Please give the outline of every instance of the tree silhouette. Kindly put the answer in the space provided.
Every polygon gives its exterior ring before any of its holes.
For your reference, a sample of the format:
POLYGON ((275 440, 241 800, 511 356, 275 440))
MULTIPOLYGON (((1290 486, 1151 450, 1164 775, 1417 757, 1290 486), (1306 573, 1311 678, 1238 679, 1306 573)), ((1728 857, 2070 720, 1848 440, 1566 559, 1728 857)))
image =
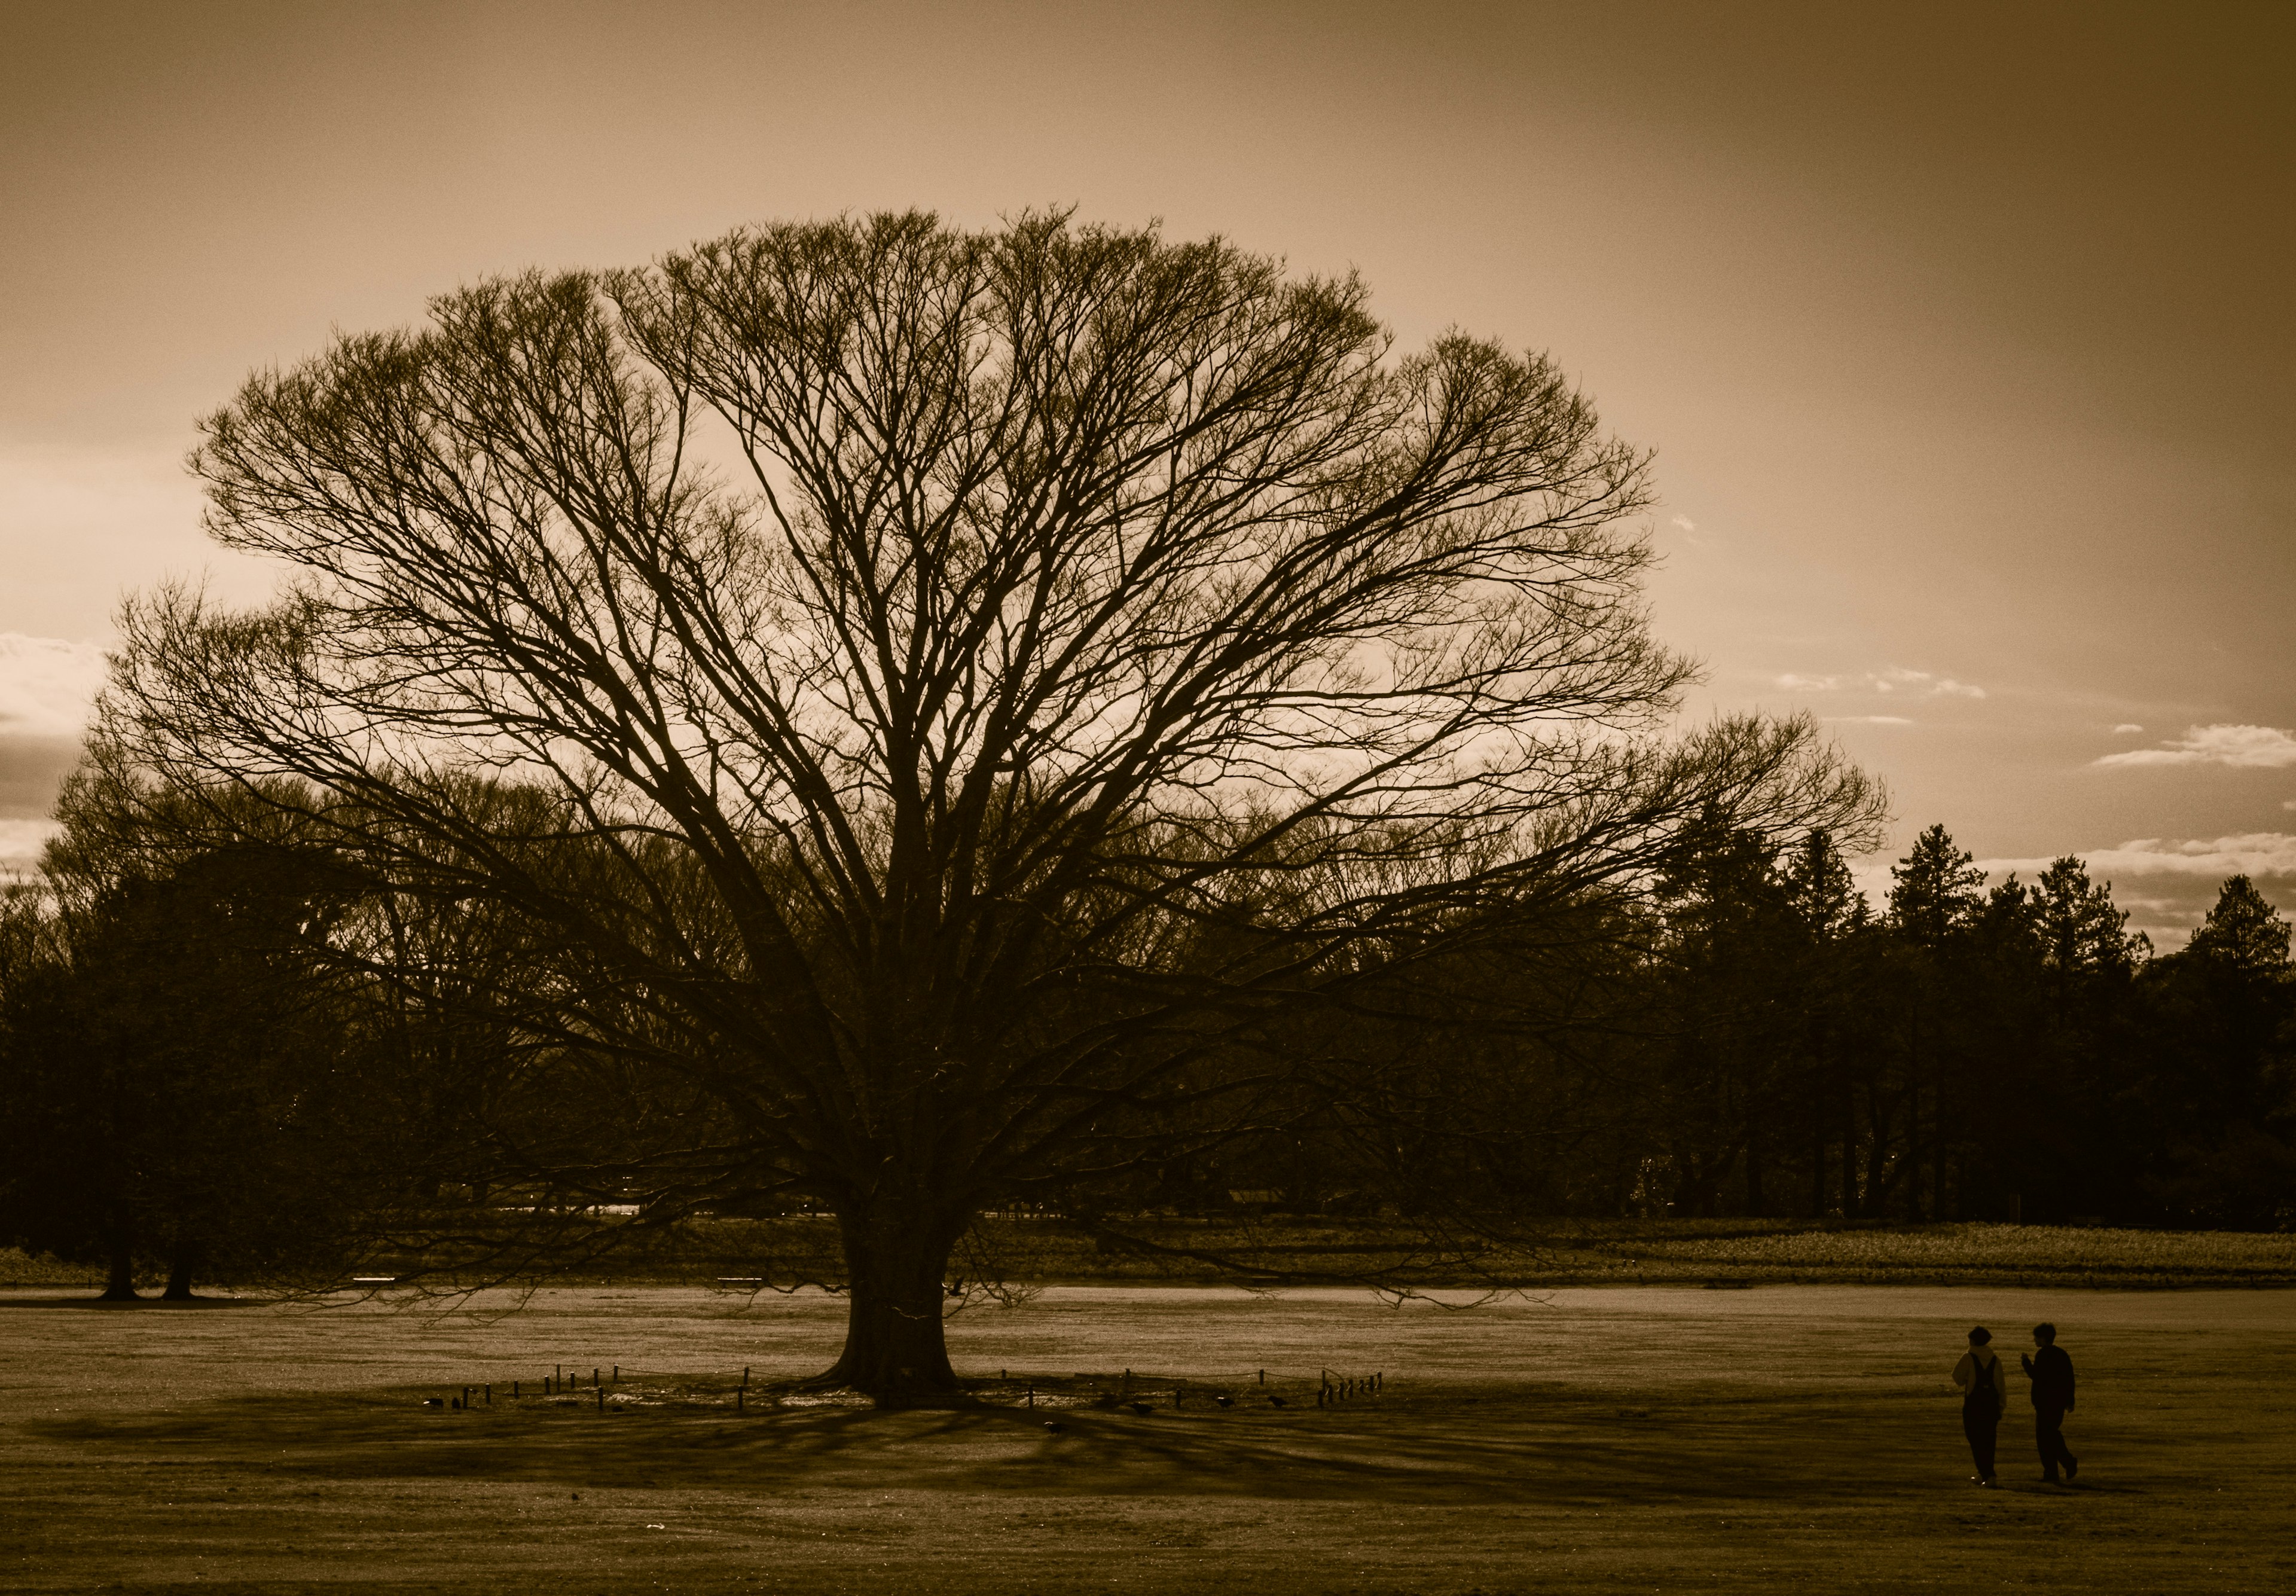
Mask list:
POLYGON ((2156 1196, 2179 1222, 2282 1229, 2296 1217, 2296 967, 2290 962, 2290 927, 2244 875, 2226 880, 2218 900, 2185 950, 2154 967, 2152 1078, 2143 1103, 2152 1140, 2168 1144, 2152 1183, 2156 1196))
POLYGON ((2192 958, 2222 967, 2265 976, 2286 976, 2290 967, 2291 927, 2262 897, 2247 875, 2235 875, 2224 881, 2218 900, 2188 944, 2192 958))
POLYGON ((36 1249, 108 1266, 108 1297, 132 1298, 135 1266, 155 1260, 168 1270, 167 1297, 190 1297, 196 1278, 274 1279, 340 1258, 337 1221, 354 1150, 339 1115, 344 1015, 325 977, 300 958, 301 924, 312 916, 311 880, 292 855, 247 844, 173 856, 138 846, 108 825, 84 776, 66 788, 66 831, 44 860, 43 895, 19 898, 11 956, 0 969, 0 1090, 15 1106, 0 1137, 0 1230, 36 1249))
POLYGON ((1893 867, 1889 915, 1902 934, 1919 945, 1931 948, 1941 947, 1953 932, 1966 925, 1980 908, 1985 873, 1976 867, 1971 855, 1956 845, 1941 823, 1922 832, 1904 860, 1893 867))
POLYGON ((1272 1045, 1274 1016, 1344 1002, 1381 971, 1533 916, 1643 888, 1705 815, 1767 835, 1870 827, 1877 796, 1816 743, 1810 722, 1731 720, 1669 740, 1685 664, 1650 640, 1639 596, 1647 470, 1550 363, 1455 333, 1398 359, 1356 280, 1302 278, 1231 247, 1029 217, 978 234, 915 214, 742 231, 637 271, 495 280, 436 300, 426 332, 347 337, 309 365, 258 376, 202 427, 211 533, 298 572, 274 607, 231 614, 179 589, 134 605, 105 725, 125 753, 183 791, 294 777, 360 855, 442 893, 494 900, 546 926, 586 978, 566 995, 569 1032, 716 1104, 655 1205, 774 1193, 836 1211, 852 1289, 849 1342, 832 1377, 883 1394, 948 1383, 941 1322, 949 1249, 983 1204, 1103 1179, 1281 1115, 1303 1062, 1272 1045), (512 786, 537 796, 512 827, 497 795, 512 786))

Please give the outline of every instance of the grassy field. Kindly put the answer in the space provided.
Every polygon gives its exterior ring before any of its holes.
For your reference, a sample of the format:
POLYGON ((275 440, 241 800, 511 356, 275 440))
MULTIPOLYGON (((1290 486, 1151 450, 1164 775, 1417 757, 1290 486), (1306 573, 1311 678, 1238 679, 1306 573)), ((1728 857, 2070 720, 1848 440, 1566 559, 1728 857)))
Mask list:
POLYGON ((446 1316, 382 1303, 97 1309, 39 1288, 0 1292, 0 1586, 13 1591, 1201 1591, 1248 1580, 1256 1593, 1965 1590, 2039 1584, 2104 1591, 2283 1592, 2296 1586, 2295 1296, 2271 1292, 1792 1287, 1567 1289, 1458 1311, 1339 1291, 1054 1287, 1021 1309, 968 1309, 949 1325, 959 1367, 986 1381, 980 1405, 905 1412, 774 1400, 776 1383, 822 1367, 835 1349, 841 1304, 816 1295, 752 1299, 677 1287, 558 1289, 446 1316), (1972 1488, 1947 1374, 1972 1321, 1990 1322, 2013 1348, 2038 1318, 2059 1321, 2084 1381, 2069 1436, 2085 1463, 2079 1489, 2043 1488, 2018 1410, 2004 1427, 2004 1491, 1972 1488), (1018 1406, 1032 1378, 1044 1398, 1110 1387, 1126 1366, 1151 1411, 1018 1406), (1312 1394, 1322 1372, 1386 1375, 1385 1393, 1319 1411, 1312 1394), (495 1406, 441 1412, 420 1402, 493 1384, 495 1406), (555 1401, 532 1388, 562 1365, 584 1388, 555 1401), (586 1387, 594 1366, 608 1376, 607 1411, 586 1387), (732 1406, 744 1365, 755 1400, 732 1406))

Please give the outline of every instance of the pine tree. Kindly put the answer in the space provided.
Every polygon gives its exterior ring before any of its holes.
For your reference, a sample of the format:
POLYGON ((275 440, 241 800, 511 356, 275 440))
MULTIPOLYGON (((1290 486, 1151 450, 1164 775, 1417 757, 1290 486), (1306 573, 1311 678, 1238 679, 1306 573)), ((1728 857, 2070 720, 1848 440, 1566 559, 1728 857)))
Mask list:
POLYGON ((2125 930, 2128 914, 2113 904, 2109 883, 2092 884, 2082 860, 2067 855, 2054 861, 2033 891, 2046 961, 2060 975, 2126 975, 2132 973, 2151 944, 2141 933, 2132 935, 2125 930))
POLYGON ((1890 896, 1890 917, 1901 933, 1921 945, 1933 949, 1941 945, 1952 933, 1965 926, 1981 908, 1985 872, 1975 866, 1972 854, 1956 847, 1943 826, 1938 823, 1922 833, 1906 856, 1892 870, 1893 885, 1890 896))
POLYGON ((2220 966, 2263 975, 2285 974, 2291 967, 2291 927, 2262 897, 2246 875, 2234 875, 2223 884, 2218 899, 2188 945, 2193 957, 2220 966))

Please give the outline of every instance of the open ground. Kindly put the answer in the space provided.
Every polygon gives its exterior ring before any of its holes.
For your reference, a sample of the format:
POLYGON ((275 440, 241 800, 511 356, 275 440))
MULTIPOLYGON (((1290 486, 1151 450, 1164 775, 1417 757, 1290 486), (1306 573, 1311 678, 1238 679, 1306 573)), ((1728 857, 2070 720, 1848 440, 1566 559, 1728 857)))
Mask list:
POLYGON ((1249 1582, 1257 1592, 1767 1590, 1960 1591, 2039 1584, 2100 1591, 2282 1592, 2296 1586, 2296 1297, 2283 1290, 2147 1292, 1844 1287, 1564 1289, 1456 1312, 1422 1301, 1391 1308, 1362 1292, 1108 1286, 1049 1288, 1019 1309, 968 1309, 949 1326, 959 1369, 985 1381, 980 1405, 898 1411, 792 1401, 786 1383, 834 1357, 843 1304, 817 1294, 746 1299, 686 1287, 609 1287, 478 1299, 454 1315, 395 1303, 98 1307, 36 1287, 0 1294, 0 1586, 53 1591, 1192 1591, 1249 1582), (2041 1486, 2021 1397, 2003 1431, 2004 1491, 1972 1488, 1948 1373, 1972 1322, 1989 1323, 2012 1352, 2039 1319, 2058 1322, 2083 1379, 2069 1436, 2085 1465, 2077 1489, 2041 1486), (1324 1372, 1386 1376, 1383 1393, 1317 1408, 1324 1372), (1122 1380, 1148 1409, 1050 1405, 1122 1380), (535 1386, 563 1368, 575 1388, 544 1399, 535 1386), (472 1386, 472 1411, 425 1409, 472 1386))

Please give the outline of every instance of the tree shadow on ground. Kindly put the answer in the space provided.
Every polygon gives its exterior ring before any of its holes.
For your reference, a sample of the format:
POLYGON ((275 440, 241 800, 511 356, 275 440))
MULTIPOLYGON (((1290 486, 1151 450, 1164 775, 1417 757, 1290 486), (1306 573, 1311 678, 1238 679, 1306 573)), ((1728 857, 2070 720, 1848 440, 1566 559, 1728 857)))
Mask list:
POLYGON ((420 1393, 288 1394, 201 1403, 163 1414, 26 1426, 33 1433, 128 1454, 143 1451, 334 1478, 413 1477, 702 1489, 751 1495, 819 1489, 1006 1491, 1053 1496, 1193 1496, 1452 1504, 1785 1499, 1876 1475, 1872 1453, 1906 1427, 1913 1457, 1938 1416, 1925 1411, 1834 1418, 1782 1403, 1685 1403, 1612 1392, 1598 1403, 1525 1389, 1468 1399, 1433 1393, 1328 1410, 1058 1411, 1008 1407, 920 1409, 617 1406, 602 1412, 590 1398, 442 1411, 420 1406, 420 1393))
POLYGON ((267 1298, 195 1296, 188 1299, 165 1299, 158 1297, 140 1297, 131 1301, 109 1300, 89 1296, 32 1297, 0 1296, 0 1309, 89 1310, 111 1312, 129 1312, 140 1311, 183 1311, 250 1307, 268 1305, 267 1298))

